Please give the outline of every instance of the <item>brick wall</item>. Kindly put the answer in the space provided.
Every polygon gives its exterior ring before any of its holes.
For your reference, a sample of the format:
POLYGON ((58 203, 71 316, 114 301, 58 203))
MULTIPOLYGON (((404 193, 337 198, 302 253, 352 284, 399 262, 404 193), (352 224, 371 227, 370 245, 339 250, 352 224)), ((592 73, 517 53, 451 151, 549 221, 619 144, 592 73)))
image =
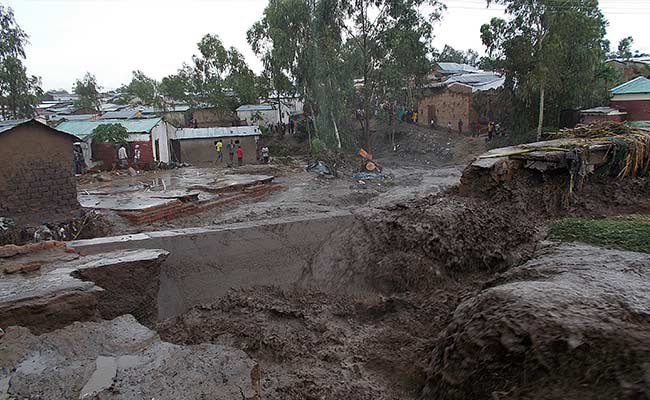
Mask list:
POLYGON ((471 105, 472 97, 471 88, 456 86, 452 86, 426 95, 419 101, 418 108, 419 117, 418 122, 420 125, 429 126, 432 119, 437 121, 438 127, 445 129, 450 121, 453 131, 457 132, 459 119, 463 121, 463 132, 468 132, 471 128, 471 105))
MULTIPOLYGON (((119 147, 106 143, 93 143, 93 157, 95 161, 102 161, 103 165, 103 169, 109 170, 112 169, 113 162, 117 162, 117 150, 119 147)), ((141 156, 140 165, 148 164, 154 162, 152 145, 151 141, 135 141, 127 144, 127 153, 129 162, 129 166, 133 164, 134 151, 134 147, 136 144, 140 146, 141 156)))
POLYGON ((650 120, 650 100, 636 100, 632 101, 611 101, 610 107, 623 111, 627 111, 627 120, 632 121, 645 121, 650 120))
POLYGON ((0 135, 0 216, 8 216, 20 222, 51 222, 80 208, 77 198, 76 181, 72 171, 73 151, 72 138, 38 125, 28 125, 15 128, 0 135))
POLYGON ((581 118, 581 123, 586 124, 608 121, 623 122, 625 119, 626 115, 583 115, 581 118))

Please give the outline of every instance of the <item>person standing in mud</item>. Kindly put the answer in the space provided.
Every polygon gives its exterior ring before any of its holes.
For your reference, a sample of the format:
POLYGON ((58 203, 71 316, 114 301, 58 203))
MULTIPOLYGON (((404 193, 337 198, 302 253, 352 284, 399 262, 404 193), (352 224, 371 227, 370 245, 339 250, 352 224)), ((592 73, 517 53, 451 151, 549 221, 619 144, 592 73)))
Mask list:
POLYGON ((236 152, 238 162, 238 166, 242 166, 243 164, 243 150, 240 144, 239 146, 238 144, 236 152))
POLYGON ((228 143, 227 148, 229 155, 229 165, 233 165, 234 161, 235 145, 232 139, 231 139, 229 145, 228 143))
POLYGON ((221 139, 217 140, 219 141, 214 142, 217 153, 216 161, 219 163, 222 163, 223 159, 222 154, 222 148, 223 144, 221 139))

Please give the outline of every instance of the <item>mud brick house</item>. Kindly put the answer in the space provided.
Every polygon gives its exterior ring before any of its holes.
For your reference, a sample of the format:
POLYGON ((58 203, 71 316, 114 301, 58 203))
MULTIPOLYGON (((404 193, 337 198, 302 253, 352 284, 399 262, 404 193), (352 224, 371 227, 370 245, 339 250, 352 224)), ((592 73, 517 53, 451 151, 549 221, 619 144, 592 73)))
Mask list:
POLYGON ((650 121, 650 79, 643 77, 638 77, 623 84, 611 89, 612 98, 610 102, 610 107, 627 113, 626 121, 650 121))
POLYGON ((65 219, 80 208, 77 198, 76 183, 73 173, 73 144, 78 138, 32 119, 15 121, 0 121, 0 216, 10 217, 20 222, 53 222, 57 219, 65 219))
POLYGON ((478 71, 453 75, 441 82, 434 82, 425 87, 420 94, 418 104, 418 123, 425 126, 429 126, 432 120, 439 128, 446 128, 449 122, 457 132, 458 121, 463 120, 463 132, 470 132, 478 121, 488 118, 495 112, 489 109, 496 90, 502 86, 506 79, 495 72, 478 71))
POLYGON ((106 119, 79 121, 66 121, 57 126, 58 130, 71 134, 83 140, 86 145, 84 149, 84 156, 86 163, 89 167, 97 166, 109 170, 117 159, 117 147, 110 144, 94 142, 92 136, 94 129, 103 124, 118 124, 124 127, 129 133, 127 151, 130 163, 133 159, 135 145, 139 145, 141 152, 141 164, 149 164, 155 162, 163 162, 167 163, 171 161, 171 139, 175 137, 176 128, 159 117, 155 118, 127 119, 106 119))
POLYGON ((222 140, 224 144, 223 149, 224 163, 228 163, 228 154, 226 146, 232 139, 235 144, 241 145, 244 152, 244 163, 249 164, 257 162, 257 144, 261 132, 258 126, 243 126, 241 127, 197 128, 189 128, 179 129, 176 133, 176 139, 172 141, 172 146, 176 159, 182 162, 192 163, 211 162, 215 162, 217 153, 214 142, 218 140, 222 140))

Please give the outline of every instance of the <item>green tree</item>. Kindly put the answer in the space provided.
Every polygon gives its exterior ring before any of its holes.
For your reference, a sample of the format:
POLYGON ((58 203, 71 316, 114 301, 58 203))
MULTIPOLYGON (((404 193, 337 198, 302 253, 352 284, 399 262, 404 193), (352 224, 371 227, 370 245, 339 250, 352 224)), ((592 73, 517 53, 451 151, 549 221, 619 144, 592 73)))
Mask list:
POLYGON ((468 49, 467 51, 458 50, 446 44, 443 49, 439 54, 435 55, 436 61, 443 62, 453 62, 462 64, 466 64, 474 66, 478 66, 480 59, 478 52, 472 49, 468 49))
POLYGON ((633 37, 629 36, 624 38, 619 41, 618 48, 617 57, 627 60, 631 59, 633 55, 632 49, 632 45, 634 41, 633 37))
POLYGON ((23 61, 26 57, 25 46, 28 42, 28 36, 16 22, 12 9, 0 5, 0 113, 3 119, 10 118, 26 118, 33 117, 35 113, 35 108, 43 94, 39 77, 33 76, 28 76, 23 61))
MULTIPOLYGON (((441 6, 436 0, 270 0, 262 19, 251 28, 248 37, 253 48, 264 61, 266 71, 275 89, 293 86, 303 98, 314 123, 316 136, 322 130, 335 132, 334 139, 337 147, 344 141, 338 129, 341 121, 350 113, 350 108, 363 110, 363 142, 370 144, 369 120, 384 100, 394 99, 403 88, 415 85, 430 71, 431 63, 427 56, 431 53, 432 21, 440 17, 441 6), (359 92, 355 100, 352 89, 355 78, 360 80, 359 92)), ((327 144, 327 137, 322 137, 327 144)))
POLYGON ((76 107, 93 109, 97 111, 101 110, 100 87, 97 83, 96 77, 89 72, 81 79, 77 79, 73 87, 73 92, 79 96, 79 98, 75 103, 76 107))
POLYGON ((183 64, 176 74, 163 78, 160 89, 161 93, 171 99, 187 102, 193 106, 208 104, 212 106, 234 109, 242 104, 256 102, 258 97, 257 86, 258 80, 254 73, 247 64, 242 54, 233 47, 226 49, 218 36, 209 34, 204 36, 198 44, 199 54, 192 56, 192 64, 183 64))
POLYGON ((125 127, 119 124, 115 123, 113 124, 103 124, 99 125, 93 130, 92 135, 93 139, 98 142, 103 143, 108 143, 116 145, 126 143, 128 139, 128 133, 125 127))
POLYGON ((145 75, 142 71, 136 70, 138 71, 133 71, 133 76, 129 85, 122 87, 121 93, 122 101, 126 103, 136 100, 143 104, 150 105, 162 110, 167 110, 167 103, 161 87, 163 85, 158 81, 145 75))
POLYGON ((522 110, 514 115, 524 116, 532 114, 530 107, 538 101, 537 133, 539 138, 543 130, 547 101, 551 107, 553 117, 558 117, 560 109, 592 105, 602 100, 601 93, 606 93, 606 84, 603 80, 603 66, 608 45, 604 38, 607 24, 595 0, 488 0, 488 4, 493 3, 505 5, 507 14, 511 17, 508 21, 496 18, 481 28, 481 36, 494 65, 506 73, 506 88, 511 94, 516 107, 522 110))

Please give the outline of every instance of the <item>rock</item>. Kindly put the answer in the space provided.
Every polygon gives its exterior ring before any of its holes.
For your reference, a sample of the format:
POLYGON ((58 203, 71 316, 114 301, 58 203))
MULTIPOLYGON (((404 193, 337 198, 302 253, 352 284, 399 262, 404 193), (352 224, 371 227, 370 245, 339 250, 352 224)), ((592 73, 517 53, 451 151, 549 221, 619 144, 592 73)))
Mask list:
POLYGON ((75 399, 80 398, 92 398, 134 400, 147 399, 166 400, 207 398, 216 400, 245 399, 259 400, 259 366, 242 351, 219 345, 180 346, 161 341, 157 334, 137 322, 133 316, 125 315, 111 321, 76 323, 63 329, 37 336, 20 327, 9 327, 0 344, 0 383, 7 382, 5 395, 9 398, 75 399))

